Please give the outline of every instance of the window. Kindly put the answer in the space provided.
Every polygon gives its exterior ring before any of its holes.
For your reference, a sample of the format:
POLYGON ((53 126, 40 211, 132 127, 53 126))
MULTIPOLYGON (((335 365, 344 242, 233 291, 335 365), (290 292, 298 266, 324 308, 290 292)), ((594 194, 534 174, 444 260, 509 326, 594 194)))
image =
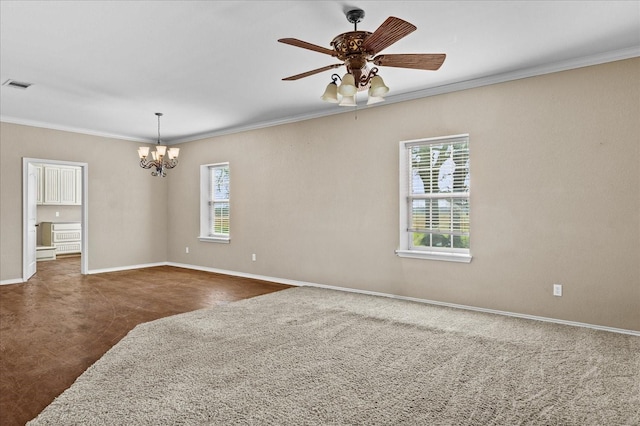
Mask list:
POLYGON ((467 262, 471 262, 470 245, 470 207, 469 138, 467 134, 445 137, 400 142, 400 245, 396 253, 402 257, 407 257, 467 262))
POLYGON ((201 194, 200 223, 200 241, 207 241, 228 243, 230 240, 230 184, 229 163, 220 163, 218 164, 201 165, 200 170, 200 190, 201 194))

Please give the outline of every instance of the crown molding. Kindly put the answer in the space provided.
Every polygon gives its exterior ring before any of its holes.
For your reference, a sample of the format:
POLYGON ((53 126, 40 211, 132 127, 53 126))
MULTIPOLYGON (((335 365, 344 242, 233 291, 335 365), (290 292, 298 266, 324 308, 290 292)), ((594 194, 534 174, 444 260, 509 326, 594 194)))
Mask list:
MULTIPOLYGON (((439 86, 386 97, 385 102, 372 105, 357 105, 360 110, 381 107, 386 105, 485 86, 579 68, 638 57, 640 57, 640 46, 633 46, 628 48, 582 57, 578 57, 562 61, 459 82, 439 86)), ((335 108, 318 112, 291 116, 286 118, 271 120, 191 135, 164 142, 168 145, 172 145, 200 140, 208 138, 232 134, 303 121, 318 118, 345 113, 352 112, 350 108, 335 108)), ((118 135, 78 128, 55 125, 48 123, 18 119, 0 115, 0 121, 10 123, 110 138, 146 143, 152 143, 155 141, 124 135, 118 135)))
POLYGON ((638 57, 640 57, 640 45, 628 48, 584 57, 579 57, 554 63, 512 71, 480 78, 449 84, 427 89, 401 94, 394 97, 389 97, 390 103, 401 102, 458 91, 496 84, 548 74, 565 71, 638 57))
POLYGON ((114 134, 69 126, 64 126, 38 121, 21 119, 2 115, 0 115, 0 122, 12 124, 22 125, 39 128, 43 128, 51 130, 55 130, 81 134, 101 137, 117 139, 137 142, 146 143, 155 143, 155 140, 132 137, 127 135, 114 134))
MULTIPOLYGON (((435 87, 386 97, 385 102, 371 105, 358 105, 358 109, 365 109, 381 107, 391 104, 454 92, 547 74, 638 57, 640 57, 640 46, 634 46, 629 48, 583 57, 579 57, 554 63, 494 75, 435 87)), ((276 120, 267 121, 188 136, 173 141, 173 143, 184 143, 219 136, 254 130, 274 126, 345 113, 352 112, 351 108, 337 108, 325 111, 298 115, 276 120)))

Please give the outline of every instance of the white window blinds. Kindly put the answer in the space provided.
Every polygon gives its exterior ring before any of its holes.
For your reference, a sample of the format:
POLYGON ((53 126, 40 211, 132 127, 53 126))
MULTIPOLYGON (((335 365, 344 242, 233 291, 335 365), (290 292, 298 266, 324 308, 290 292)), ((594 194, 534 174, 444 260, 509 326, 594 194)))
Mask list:
POLYGON ((209 212, 209 221, 210 227, 209 234, 212 236, 224 235, 225 236, 229 235, 230 210, 229 208, 230 188, 229 169, 228 164, 220 165, 210 166, 210 189, 209 212))
POLYGON ((208 164, 200 166, 200 230, 199 241, 212 242, 230 243, 230 178, 229 163, 218 163, 216 164, 208 164))
POLYGON ((469 255, 470 245, 470 208, 469 204, 470 188, 470 171, 469 140, 468 135, 457 136, 402 142, 401 150, 401 179, 405 181, 401 186, 401 212, 401 250, 420 252, 469 255))

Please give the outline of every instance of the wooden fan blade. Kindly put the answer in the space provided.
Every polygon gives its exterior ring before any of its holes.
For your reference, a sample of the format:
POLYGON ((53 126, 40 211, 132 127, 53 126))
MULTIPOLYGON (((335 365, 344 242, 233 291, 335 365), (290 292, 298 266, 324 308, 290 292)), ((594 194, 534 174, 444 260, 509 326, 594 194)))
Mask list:
POLYGON ((307 49, 321 53, 327 54, 331 56, 336 56, 337 54, 335 51, 330 49, 300 40, 293 38, 284 38, 277 41, 279 42, 290 45, 307 49))
POLYGON ((345 65, 342 63, 338 63, 340 64, 335 64, 327 66, 295 75, 285 78, 281 80, 287 81, 291 81, 295 80, 309 76, 328 70, 340 67, 340 66, 345 65))
POLYGON ((374 65, 382 66, 428 70, 438 70, 446 58, 446 54, 391 54, 376 56, 373 60, 374 65))
POLYGON ((364 50, 374 55, 406 36, 417 29, 414 25, 401 19, 394 17, 388 17, 376 31, 368 37, 366 39, 363 46, 364 50))

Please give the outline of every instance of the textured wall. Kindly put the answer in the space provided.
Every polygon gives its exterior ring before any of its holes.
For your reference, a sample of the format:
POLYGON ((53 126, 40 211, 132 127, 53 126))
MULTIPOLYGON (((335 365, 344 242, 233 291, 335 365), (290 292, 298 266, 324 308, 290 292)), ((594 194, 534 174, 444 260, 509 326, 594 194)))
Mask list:
POLYGON ((0 129, 0 237, 0 280, 13 280, 22 278, 22 157, 88 163, 89 191, 88 197, 89 253, 89 270, 118 267, 166 261, 167 184, 139 167, 136 152, 138 144, 132 142, 13 124, 2 123, 0 129))
POLYGON ((169 181, 169 261, 247 273, 407 296, 621 328, 640 330, 640 122, 640 60, 634 59, 541 76, 296 123, 186 143, 181 152, 181 166, 174 170, 169 181), (472 263, 466 264, 399 258, 393 254, 398 245, 398 141, 462 133, 470 133, 472 186, 471 239, 472 263), (232 242, 228 245, 198 242, 198 165, 230 161, 232 185, 232 242), (553 283, 564 284, 564 294, 561 298, 551 296, 553 283), (257 261, 251 261, 251 253, 257 253, 257 261))
POLYGON ((0 281, 21 277, 21 157, 29 157, 89 163, 89 270, 165 261, 386 293, 628 329, 640 330, 640 59, 636 58, 406 102, 182 144, 179 166, 165 180, 155 179, 136 165, 136 143, 3 123, 0 129, 0 281), (467 264, 399 258, 393 254, 398 245, 398 141, 470 133, 472 186, 471 239, 472 262, 467 264), (232 237, 231 244, 199 243, 199 165, 230 161, 232 184, 232 237), (552 283, 564 284, 564 296, 552 297, 552 283))

